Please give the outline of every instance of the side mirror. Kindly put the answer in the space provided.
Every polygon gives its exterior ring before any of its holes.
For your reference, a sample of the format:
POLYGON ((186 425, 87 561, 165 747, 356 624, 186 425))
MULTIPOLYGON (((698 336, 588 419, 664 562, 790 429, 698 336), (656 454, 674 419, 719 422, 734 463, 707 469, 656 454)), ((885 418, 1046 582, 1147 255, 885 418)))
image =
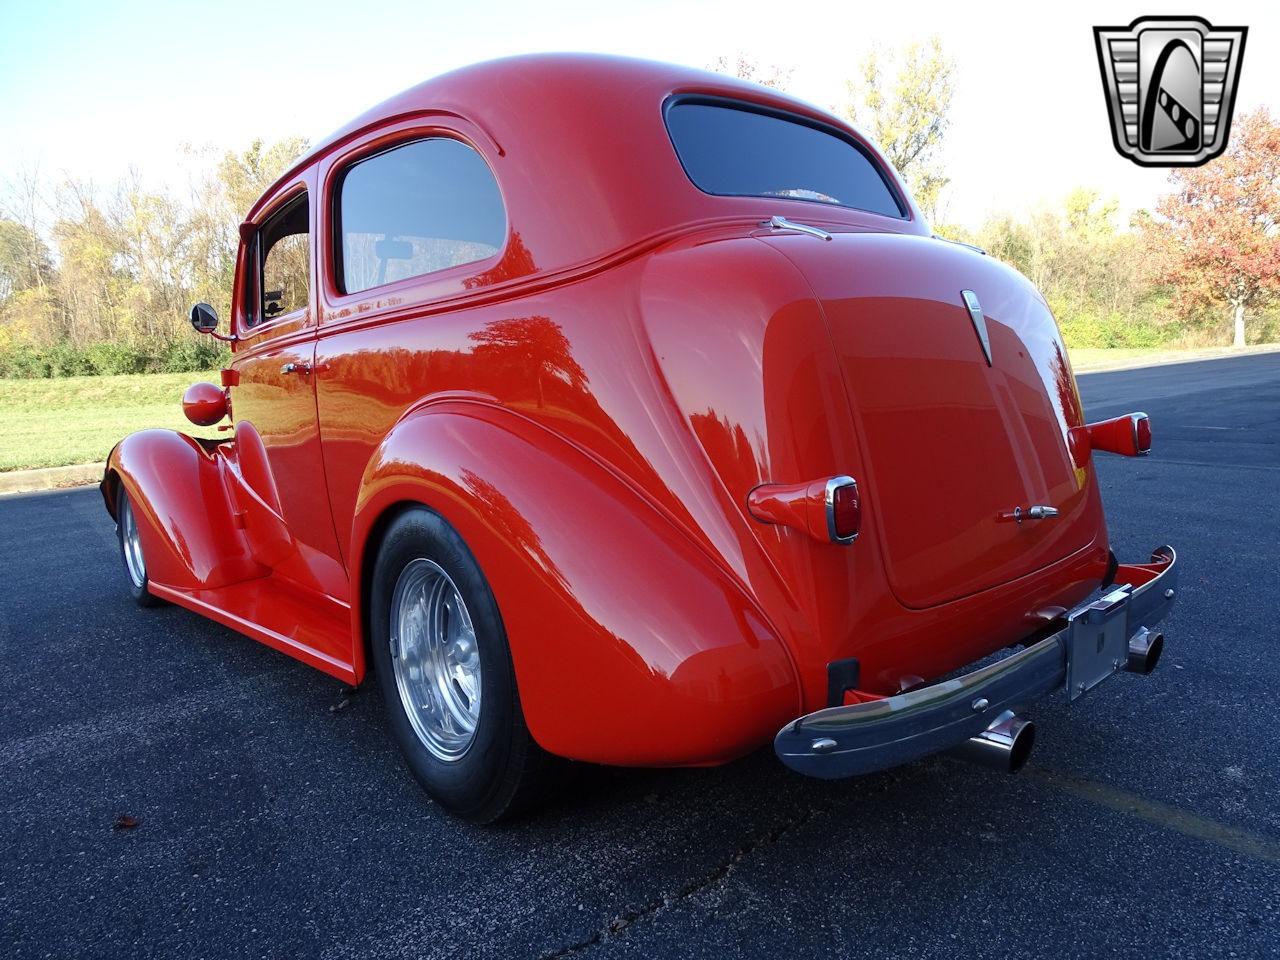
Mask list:
POLYGON ((217 329, 219 322, 215 309, 207 303, 201 302, 194 305, 190 312, 190 321, 193 328, 199 333, 208 335, 213 333, 217 329))
POLYGON ((219 321, 215 310, 210 304, 201 302, 194 305, 190 312, 190 322, 196 332, 207 335, 224 342, 235 343, 239 339, 234 335, 225 335, 217 332, 219 321))

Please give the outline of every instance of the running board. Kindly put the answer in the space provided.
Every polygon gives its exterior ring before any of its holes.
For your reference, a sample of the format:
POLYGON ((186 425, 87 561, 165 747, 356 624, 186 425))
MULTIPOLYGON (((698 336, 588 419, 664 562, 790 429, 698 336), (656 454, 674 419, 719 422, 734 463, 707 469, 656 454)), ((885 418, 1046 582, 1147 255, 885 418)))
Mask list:
POLYGON ((348 683, 354 685, 357 681, 352 661, 354 654, 349 606, 332 598, 306 591, 275 574, 218 588, 195 590, 181 590, 151 582, 147 588, 155 595, 204 616, 348 683))

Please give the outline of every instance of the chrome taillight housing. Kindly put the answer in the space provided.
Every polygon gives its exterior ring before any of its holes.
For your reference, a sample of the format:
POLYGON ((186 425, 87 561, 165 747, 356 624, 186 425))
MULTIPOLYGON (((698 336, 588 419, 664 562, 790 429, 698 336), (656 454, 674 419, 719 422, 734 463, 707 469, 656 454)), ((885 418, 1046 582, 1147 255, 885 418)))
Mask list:
POLYGON ((747 510, 758 521, 786 526, 803 532, 819 541, 847 545, 857 540, 861 522, 861 504, 857 483, 852 477, 842 475, 833 477, 791 484, 763 484, 753 489, 747 496, 747 510))
POLYGON ((846 476, 830 478, 825 487, 825 499, 828 535, 833 542, 844 544, 852 543, 859 535, 861 520, 861 506, 857 484, 853 478, 846 476))
POLYGON ((1144 413, 1136 413, 1131 415, 1134 433, 1134 446, 1137 456, 1144 456, 1148 454, 1152 445, 1152 430, 1149 416, 1144 413))

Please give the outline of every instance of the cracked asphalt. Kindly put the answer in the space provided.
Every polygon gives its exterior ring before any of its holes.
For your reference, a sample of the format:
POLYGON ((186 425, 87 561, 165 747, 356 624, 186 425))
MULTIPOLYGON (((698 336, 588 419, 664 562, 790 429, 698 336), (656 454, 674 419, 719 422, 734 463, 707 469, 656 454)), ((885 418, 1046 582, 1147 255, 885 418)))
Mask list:
POLYGON ((787 773, 766 750, 722 769, 664 771, 583 769, 563 801, 535 818, 491 830, 452 821, 418 791, 383 732, 383 705, 371 686, 336 713, 338 683, 234 633, 175 607, 138 611, 127 597, 111 525, 94 489, 0 499, 0 957, 44 957, 1009 957, 1273 957, 1280 954, 1280 725, 1276 602, 1280 594, 1280 353, 1081 377, 1087 412, 1095 419, 1143 408, 1154 417, 1156 452, 1147 460, 1099 459, 1114 547, 1122 559, 1144 559, 1151 546, 1171 541, 1182 557, 1180 603, 1166 623, 1166 657, 1152 678, 1118 677, 1075 706, 1045 701, 1034 712, 1040 741, 1027 769, 1012 778, 942 758, 855 780, 824 784, 787 773))

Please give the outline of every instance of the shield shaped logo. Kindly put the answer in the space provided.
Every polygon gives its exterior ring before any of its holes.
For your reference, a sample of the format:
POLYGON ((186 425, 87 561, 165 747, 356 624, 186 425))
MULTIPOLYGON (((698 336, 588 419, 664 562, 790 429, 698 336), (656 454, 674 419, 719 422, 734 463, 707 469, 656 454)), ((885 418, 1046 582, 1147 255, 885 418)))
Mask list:
POLYGON ((1215 27, 1198 17, 1148 17, 1136 19, 1129 27, 1094 27, 1094 32, 1115 147, 1124 156, 1143 166, 1198 166, 1221 154, 1227 145, 1237 83, 1247 31, 1247 27, 1215 27))

